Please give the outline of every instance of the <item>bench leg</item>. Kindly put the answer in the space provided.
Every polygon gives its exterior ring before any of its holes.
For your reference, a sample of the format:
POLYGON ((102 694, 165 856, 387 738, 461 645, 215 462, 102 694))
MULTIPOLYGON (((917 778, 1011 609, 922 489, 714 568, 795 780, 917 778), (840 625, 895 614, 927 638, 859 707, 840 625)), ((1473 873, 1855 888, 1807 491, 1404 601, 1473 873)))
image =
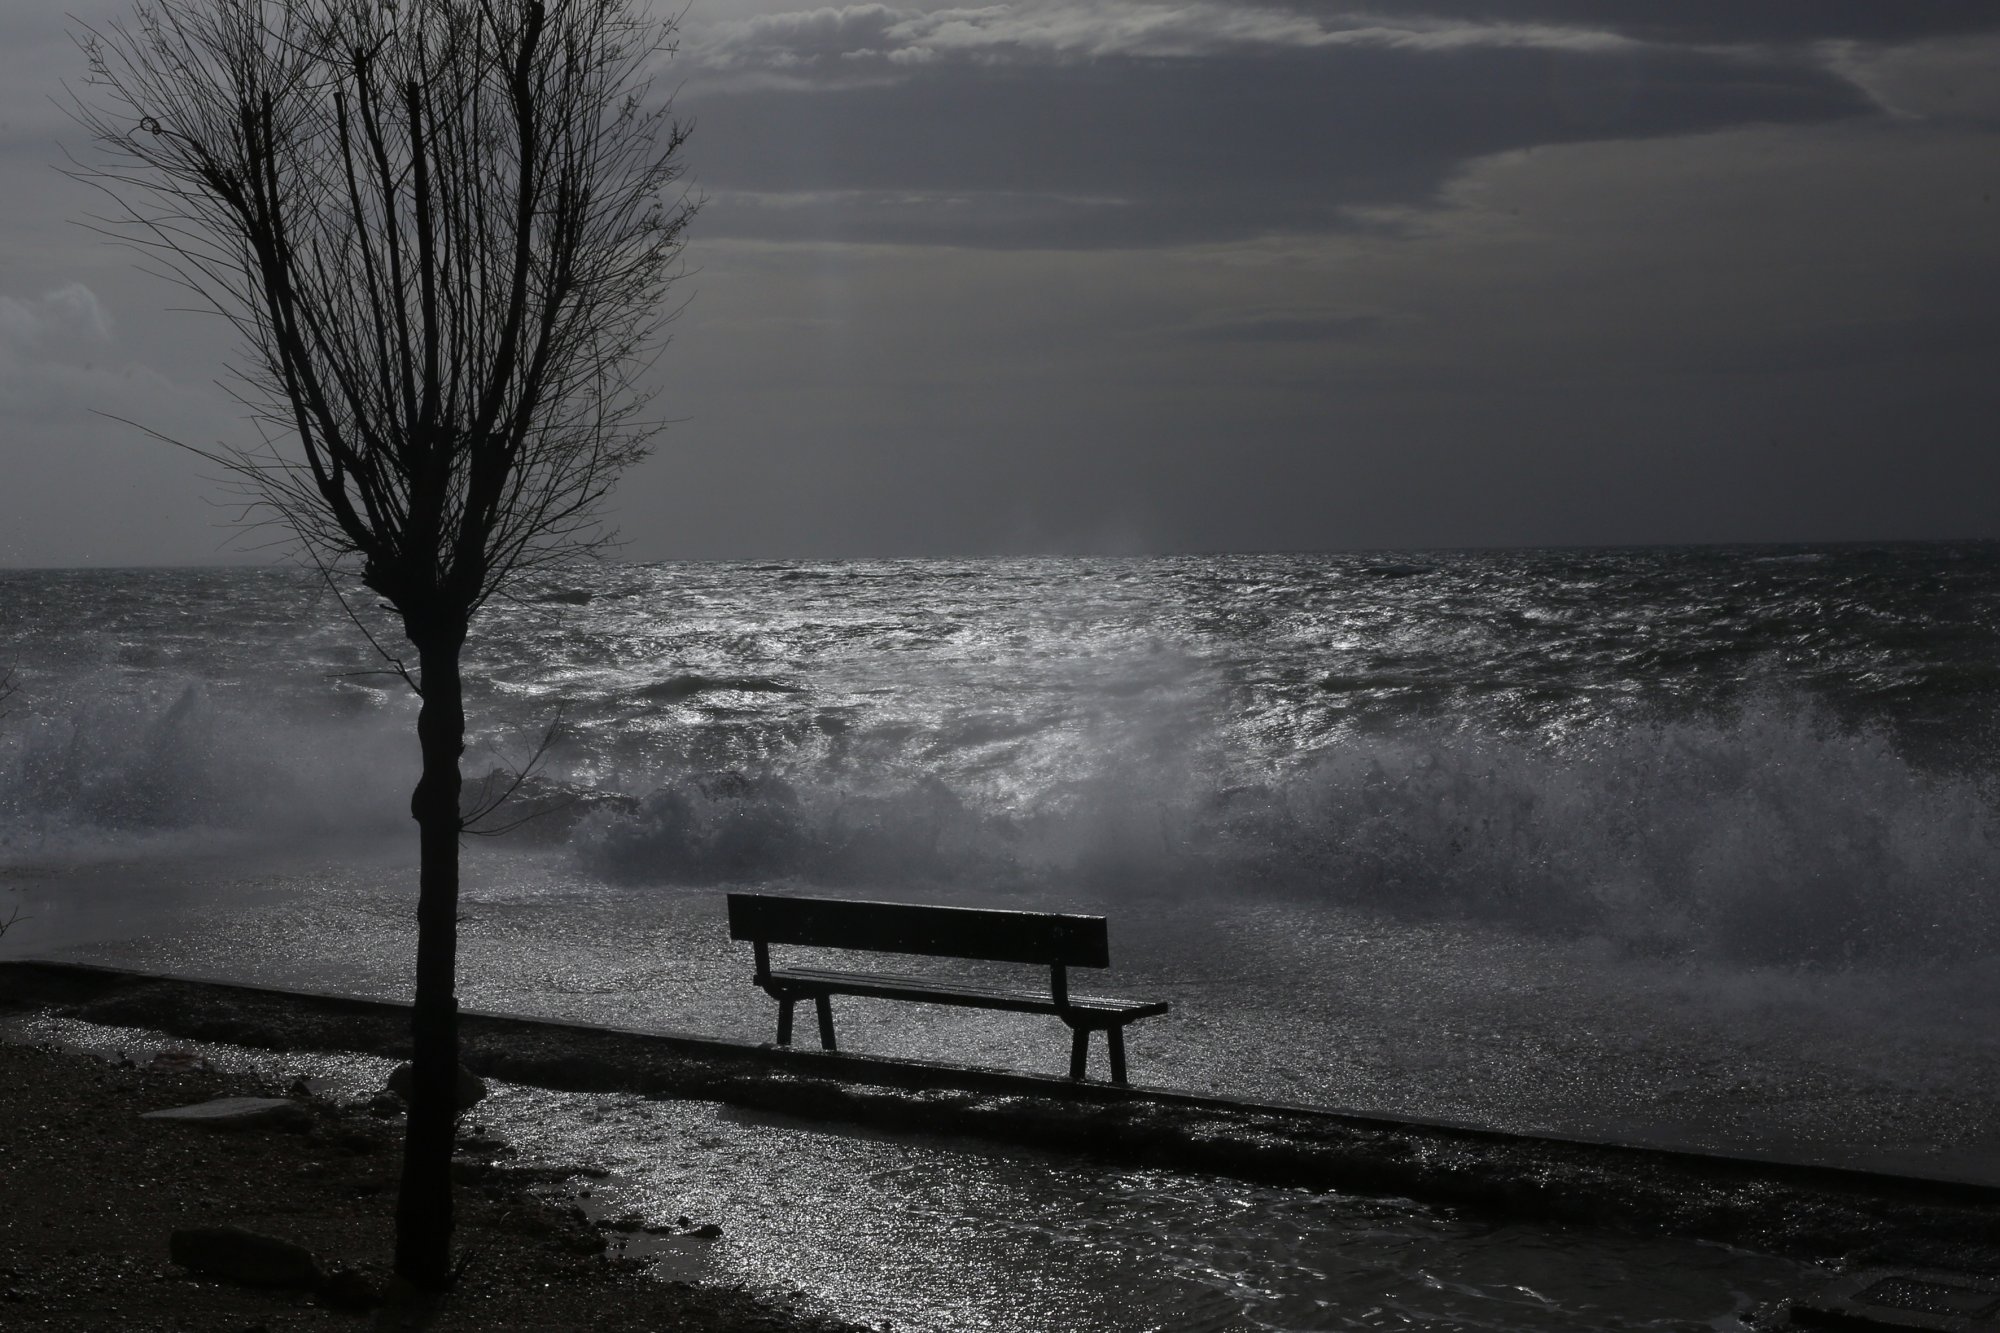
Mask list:
POLYGON ((1113 1083, 1120 1085, 1126 1084, 1127 1080, 1122 1026, 1114 1026, 1106 1029, 1111 1076, 1113 1083))
POLYGON ((1070 1078, 1074 1080, 1083 1080, 1086 1074, 1088 1051, 1089 1029, 1079 1027, 1072 1030, 1072 1043, 1070 1069, 1070 1078))
POLYGON ((820 1037, 822 1048, 828 1051, 837 1050, 829 995, 821 994, 815 996, 820 1037))
POLYGON ((787 1046, 791 1044, 795 1000, 791 998, 783 998, 779 1000, 780 1006, 776 1040, 778 1045, 787 1046))

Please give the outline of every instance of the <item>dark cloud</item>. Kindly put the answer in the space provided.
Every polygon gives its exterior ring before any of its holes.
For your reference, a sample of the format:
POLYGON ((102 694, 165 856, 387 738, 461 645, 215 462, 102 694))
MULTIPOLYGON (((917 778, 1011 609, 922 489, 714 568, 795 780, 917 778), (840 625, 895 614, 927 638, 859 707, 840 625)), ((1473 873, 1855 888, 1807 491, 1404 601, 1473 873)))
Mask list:
MULTIPOLYGON (((1832 39, 1889 42, 2000 29, 2000 12, 1992 0, 1610 0, 1425 0, 1398 14, 1407 21, 1412 12, 1438 17, 1490 23, 1541 23, 1612 32, 1647 41, 1685 43, 1795 43, 1832 39)), ((1352 11, 1352 0, 1290 0, 1288 8, 1307 15, 1336 15, 1352 11)))
MULTIPOLYGON (((1993 361, 2000 342, 1999 204, 2000 0, 912 0, 807 10, 802 0, 714 0, 691 12, 688 45, 666 74, 699 126, 688 157, 714 201, 695 227, 688 305, 657 380, 675 428, 618 492, 631 557, 1725 540, 1996 534, 1993 361)), ((239 437, 237 414, 210 384, 230 345, 216 324, 162 311, 183 302, 64 220, 93 206, 57 174, 56 75, 78 72, 60 12, 122 13, 132 0, 0 6, 0 183, 0 405, 14 429, 0 452, 0 563, 138 563, 226 556, 210 489, 188 457, 93 416, 97 408, 190 441, 239 437)))
POLYGON ((1353 46, 1191 59, 1118 58, 1038 64, 953 63, 916 68, 898 79, 830 87, 714 89, 686 101, 699 120, 699 173, 718 199, 703 224, 710 235, 938 242, 1001 246, 1154 244, 1284 230, 1324 230, 1356 225, 1350 210, 1424 204, 1460 162, 1498 152, 1579 141, 1683 135, 1751 123, 1799 123, 1870 114, 1876 107, 1853 83, 1817 66, 1787 60, 1650 47, 1590 51, 1474 45, 1441 49, 1353 46))

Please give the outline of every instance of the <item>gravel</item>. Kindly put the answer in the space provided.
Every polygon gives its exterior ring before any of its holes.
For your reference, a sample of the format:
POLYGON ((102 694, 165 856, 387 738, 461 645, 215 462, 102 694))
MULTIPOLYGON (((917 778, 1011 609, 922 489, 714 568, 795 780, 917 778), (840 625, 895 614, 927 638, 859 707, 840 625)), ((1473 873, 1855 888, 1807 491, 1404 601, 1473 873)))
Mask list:
POLYGON ((552 1330, 681 1330, 685 1333, 841 1333, 851 1327, 771 1304, 745 1292, 669 1282, 648 1275, 643 1261, 606 1257, 604 1237, 562 1200, 467 1166, 458 1197, 457 1251, 465 1257, 458 1284, 440 1299, 426 1300, 389 1281, 393 1208, 400 1157, 400 1121, 300 1097, 305 1113, 285 1128, 217 1129, 141 1118, 142 1113, 217 1097, 287 1095, 257 1080, 167 1060, 136 1066, 55 1048, 0 1043, 0 1329, 270 1331, 301 1329, 552 1330), (235 1226, 303 1245, 342 1282, 322 1292, 262 1289, 196 1278, 169 1259, 169 1238, 177 1228, 235 1226), (359 1311, 335 1306, 359 1292, 387 1297, 387 1308, 359 1311))

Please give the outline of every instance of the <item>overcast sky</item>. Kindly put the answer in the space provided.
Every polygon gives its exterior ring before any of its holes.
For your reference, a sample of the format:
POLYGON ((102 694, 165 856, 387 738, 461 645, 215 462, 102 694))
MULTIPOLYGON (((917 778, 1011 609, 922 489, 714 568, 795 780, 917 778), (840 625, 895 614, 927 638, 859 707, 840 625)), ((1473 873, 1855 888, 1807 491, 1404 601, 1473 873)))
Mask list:
MULTIPOLYGON (((674 428, 620 491, 614 516, 633 559, 2000 537, 2000 8, 1990 0, 1231 0, 1065 0, 799 8, 779 0, 693 0, 675 66, 693 176, 708 199, 691 236, 685 308, 659 374, 674 428)), ((231 349, 219 330, 74 223, 92 201, 54 167, 76 134, 50 100, 80 68, 57 6, 18 0, 0 7, 0 565, 146 564, 253 558, 198 463, 98 416, 100 408, 197 442, 236 437, 241 427, 212 382, 231 349)), ((75 0, 86 18, 123 7, 75 0)))

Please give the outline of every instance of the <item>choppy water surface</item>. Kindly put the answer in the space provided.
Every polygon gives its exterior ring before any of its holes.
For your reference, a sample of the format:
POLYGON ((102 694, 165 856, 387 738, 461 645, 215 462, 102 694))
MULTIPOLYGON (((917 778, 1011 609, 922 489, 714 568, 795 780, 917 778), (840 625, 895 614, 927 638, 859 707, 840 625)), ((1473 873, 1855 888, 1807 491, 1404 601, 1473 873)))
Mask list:
MULTIPOLYGON (((1105 912, 1112 919, 1115 991, 1172 999, 1175 1011, 1133 1030, 1134 1071, 1144 1081, 1257 1096, 2000 1179, 2000 968, 1995 733, 2000 674, 2000 548, 1917 546, 602 567, 534 586, 489 612, 471 652, 472 772, 520 761, 558 711, 563 722, 533 794, 566 809, 473 851, 467 882, 464 995, 480 1006, 759 1038, 772 1016, 720 926, 719 890, 732 885, 1105 912)), ((0 651, 23 685, 0 732, 0 881, 29 915, 0 948, 394 995, 407 986, 413 703, 321 589, 288 570, 0 573, 0 651)), ((1059 1068, 1062 1042, 1030 1018, 856 1003, 843 1008, 844 1041, 865 1048, 1026 1068, 1059 1068)))
MULTIPOLYGON (((546 773, 560 788, 627 797, 566 836, 582 868, 612 880, 693 883, 787 878, 880 889, 937 884, 1225 895, 1282 892, 1409 915, 1481 919, 1765 961, 1990 955, 2000 937, 1991 889, 2000 556, 1989 546, 1910 547, 817 564, 604 566, 491 608, 473 652, 474 770, 522 758, 559 709, 564 728, 546 773)), ((293 572, 139 571, 0 575, 0 646, 26 682, 1 787, 10 844, 28 854, 153 834, 345 830, 399 820, 411 768, 411 701, 323 591, 293 572)))

